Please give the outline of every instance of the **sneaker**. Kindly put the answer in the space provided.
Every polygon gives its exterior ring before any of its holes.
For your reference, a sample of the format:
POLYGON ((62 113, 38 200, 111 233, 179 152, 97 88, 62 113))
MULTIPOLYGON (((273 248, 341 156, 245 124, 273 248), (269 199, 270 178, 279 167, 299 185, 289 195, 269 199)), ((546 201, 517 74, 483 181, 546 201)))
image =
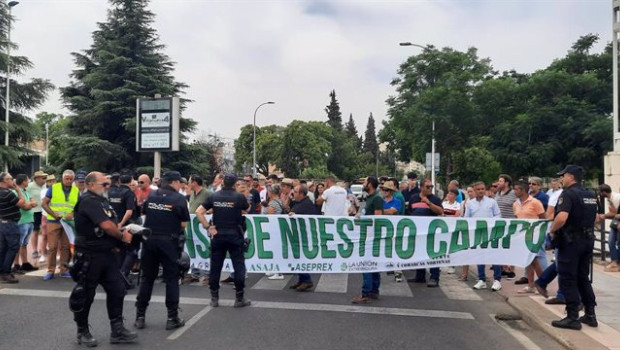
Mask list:
POLYGON ((500 281, 496 280, 494 280, 494 281, 491 288, 494 291, 499 291, 502 287, 500 281))
POLYGON ((33 265, 28 262, 22 264, 22 270, 26 272, 29 272, 38 270, 38 267, 33 266, 33 265))
POLYGON ((402 272, 398 272, 394 274, 395 278, 395 280, 397 283, 401 283, 403 280, 403 276, 402 272))
POLYGON ((536 292, 536 290, 532 287, 527 286, 523 288, 519 290, 518 289, 518 294, 535 294, 536 292))
POLYGON ((368 296, 358 296, 354 298, 353 297, 352 302, 354 304, 366 304, 371 302, 371 298, 368 296))
POLYGON ((447 272, 449 274, 455 274, 455 268, 453 267, 448 267, 447 272))
POLYGON ((270 280, 283 280, 284 278, 285 277, 281 274, 274 274, 270 276, 267 278, 270 280))
POLYGON ((6 275, 4 275, 0 276, 0 283, 5 284, 15 284, 19 282, 19 280, 12 275, 10 274, 6 275))
POLYGON ((516 278, 516 274, 513 272, 508 272, 506 275, 506 279, 509 280, 514 280, 516 278))
POLYGON ((598 323, 595 315, 584 315, 578 319, 581 323, 585 324, 591 327, 598 327, 598 323))
POLYGON ((41 255, 39 259, 39 264, 42 264, 46 262, 46 257, 43 255, 41 255))
POLYGON ((54 278, 54 274, 52 273, 48 273, 44 276, 43 280, 46 281, 50 280, 54 278))
POLYGON ((60 276, 62 278, 72 278, 71 274, 68 272, 63 272, 65 273, 61 273, 60 276))
POLYGON ((479 280, 473 287, 473 289, 479 290, 482 289, 486 289, 487 287, 486 282, 482 280, 479 280))
POLYGON ((433 279, 429 279, 428 284, 427 282, 427 287, 432 288, 438 287, 439 286, 439 282, 437 280, 433 279))
POLYGON ((554 305, 564 305, 566 304, 564 300, 561 300, 556 297, 549 299, 545 301, 545 304, 554 305))

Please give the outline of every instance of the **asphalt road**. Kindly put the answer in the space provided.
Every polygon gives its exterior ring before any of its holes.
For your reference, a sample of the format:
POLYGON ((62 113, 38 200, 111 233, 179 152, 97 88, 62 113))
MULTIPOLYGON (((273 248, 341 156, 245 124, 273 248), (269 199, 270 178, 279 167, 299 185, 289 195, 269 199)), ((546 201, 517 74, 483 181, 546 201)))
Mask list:
MULTIPOLYGON (((296 292, 287 288, 296 281, 296 276, 289 276, 283 281, 268 281, 261 275, 248 275, 246 295, 254 301, 251 307, 235 309, 231 306, 235 294, 231 285, 222 286, 221 294, 222 306, 215 308, 208 307, 209 297, 208 288, 197 284, 181 286, 181 316, 189 321, 186 326, 175 331, 165 331, 166 312, 164 303, 165 287, 162 283, 156 283, 153 300, 147 312, 147 328, 139 331, 139 342, 135 345, 112 345, 108 343, 110 329, 105 308, 105 293, 100 288, 90 316, 91 332, 99 341, 99 348, 174 349, 447 349, 563 349, 558 344, 538 330, 532 329, 521 321, 497 322, 493 314, 514 315, 518 314, 500 296, 490 290, 474 291, 470 288, 473 282, 459 282, 454 275, 441 274, 441 288, 428 288, 424 285, 408 283, 396 283, 391 276, 382 275, 382 299, 359 307, 350 303, 361 287, 361 274, 345 275, 312 275, 316 289, 311 292, 296 292)), ((0 349, 75 349, 80 347, 75 340, 75 325, 67 305, 68 294, 73 286, 72 280, 57 279, 45 282, 38 276, 24 276, 17 285, 0 285, 0 349)), ((125 299, 125 323, 132 328, 135 317, 135 290, 131 290, 125 299)), ((412 277, 413 272, 407 271, 406 276, 412 277)))

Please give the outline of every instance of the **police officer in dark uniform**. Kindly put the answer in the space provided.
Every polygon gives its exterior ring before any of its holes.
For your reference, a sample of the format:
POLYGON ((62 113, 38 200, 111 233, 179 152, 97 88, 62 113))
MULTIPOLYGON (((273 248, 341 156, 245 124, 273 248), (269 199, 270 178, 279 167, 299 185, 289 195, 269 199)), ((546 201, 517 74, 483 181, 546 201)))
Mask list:
POLYGON ((555 215, 551 229, 551 236, 552 244, 558 248, 557 261, 560 288, 564 293, 566 300, 566 309, 567 315, 564 319, 551 322, 554 327, 580 330, 583 323, 596 328, 598 324, 595 314, 595 296, 588 275, 593 254, 594 238, 593 230, 597 209, 597 200, 594 192, 583 188, 580 184, 583 178, 583 168, 575 165, 568 165, 556 175, 562 176, 562 182, 564 189, 555 208, 555 215), (579 318, 579 309, 580 301, 585 305, 585 315, 579 318))
POLYGON ((214 193, 197 209, 196 214, 203 226, 208 229, 211 240, 211 252, 209 285, 211 293, 211 305, 217 308, 219 301, 219 283, 224 261, 228 252, 232 261, 234 272, 234 280, 236 292, 236 300, 233 307, 242 307, 250 305, 250 301, 244 298, 245 277, 246 273, 244 251, 244 218, 243 213, 249 209, 249 203, 243 195, 235 191, 234 186, 237 181, 237 176, 233 173, 224 175, 224 186, 222 190, 214 193), (213 209, 212 224, 207 221, 205 217, 206 211, 213 209))
POLYGON ((168 312, 168 316, 165 329, 170 330, 184 326, 185 321, 177 316, 180 296, 179 287, 179 279, 180 273, 178 263, 182 253, 185 240, 184 230, 189 219, 188 203, 184 196, 178 192, 181 186, 181 174, 176 171, 168 171, 161 177, 159 189, 151 191, 143 206, 145 217, 144 226, 151 229, 152 233, 143 243, 141 255, 141 281, 136 304, 137 309, 135 327, 141 329, 145 327, 145 313, 151 297, 154 282, 158 274, 160 263, 163 269, 163 274, 166 285, 166 305, 168 312))
MULTIPOLYGON (((114 210, 119 221, 118 226, 120 228, 131 223, 136 223, 139 217, 138 214, 136 197, 129 185, 133 178, 129 175, 123 174, 119 176, 120 185, 116 186, 110 187, 108 191, 108 197, 110 204, 114 210)), ((121 272, 125 278, 125 282, 128 289, 132 289, 136 286, 129 281, 130 270, 132 266, 137 259, 137 252, 139 248, 139 244, 140 240, 135 240, 133 245, 129 246, 121 252, 121 272)))
POLYGON ((103 195, 110 183, 101 172, 91 172, 86 176, 85 181, 88 191, 80 197, 75 207, 75 252, 74 262, 71 272, 73 277, 78 283, 71 296, 70 303, 78 329, 77 337, 78 343, 91 347, 97 345, 97 341, 89 332, 88 316, 96 291, 97 285, 101 284, 106 292, 107 298, 107 308, 112 330, 110 338, 110 343, 121 343, 132 342, 137 339, 137 334, 126 329, 123 324, 123 304, 126 293, 125 285, 119 271, 118 254, 121 242, 130 243, 132 238, 132 234, 118 229, 115 213, 103 195))

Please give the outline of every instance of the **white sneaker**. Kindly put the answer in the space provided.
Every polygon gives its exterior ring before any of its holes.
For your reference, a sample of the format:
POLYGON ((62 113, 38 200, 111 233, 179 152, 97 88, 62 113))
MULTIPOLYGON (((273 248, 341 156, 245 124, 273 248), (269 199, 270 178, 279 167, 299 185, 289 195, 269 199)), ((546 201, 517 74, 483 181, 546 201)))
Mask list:
POLYGON ((487 287, 486 282, 482 280, 479 280, 473 287, 473 289, 479 290, 482 289, 486 289, 487 287))
POLYGON ((395 272, 394 277, 395 275, 395 281, 399 283, 401 283, 403 280, 403 276, 402 272, 395 272))
POLYGON ((283 280, 284 278, 285 277, 281 274, 274 274, 270 276, 267 278, 270 280, 283 280))
POLYGON ((448 267, 447 272, 449 274, 454 274, 455 272, 455 268, 453 267, 448 267))
POLYGON ((265 276, 270 277, 274 275, 273 273, 265 273, 265 276))
POLYGON ((39 263, 42 264, 46 262, 46 257, 43 255, 41 255, 39 259, 39 263))
POLYGON ((491 288, 494 291, 499 291, 502 287, 500 281, 496 280, 495 279, 491 288))

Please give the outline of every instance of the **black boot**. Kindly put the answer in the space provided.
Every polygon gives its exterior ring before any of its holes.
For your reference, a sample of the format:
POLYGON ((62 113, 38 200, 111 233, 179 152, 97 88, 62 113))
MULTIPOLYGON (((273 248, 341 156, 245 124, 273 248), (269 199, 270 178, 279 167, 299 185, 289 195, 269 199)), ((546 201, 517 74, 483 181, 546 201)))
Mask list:
POLYGON ((585 307, 585 315, 579 318, 579 321, 584 324, 588 325, 591 327, 598 327, 598 323, 596 318, 594 306, 587 306, 589 307, 585 307))
POLYGON ((578 318, 578 311, 568 311, 567 309, 567 317, 561 320, 551 322, 552 326, 559 328, 571 329, 576 330, 580 330, 582 327, 581 323, 578 318))
POLYGON ((178 308, 173 308, 175 309, 169 309, 168 312, 168 316, 166 324, 166 330, 170 330, 182 327, 185 325, 185 320, 178 317, 178 308))
POLYGON ((111 330, 112 328, 110 339, 110 343, 114 344, 119 343, 129 343, 134 342, 137 338, 137 333, 129 330, 124 327, 122 316, 111 321, 111 330))
POLYGON ((86 346, 87 347, 96 347, 98 344, 97 340, 92 336, 89 330, 89 326, 81 327, 78 326, 77 335, 77 340, 78 344, 82 344, 86 346))
POLYGON ((213 307, 218 307, 219 305, 219 290, 211 290, 211 301, 210 305, 213 307))
POLYGON ((235 309, 236 308, 243 307, 251 305, 251 301, 244 298, 244 292, 242 291, 238 292, 236 292, 236 300, 234 304, 235 309))
POLYGON ((137 310, 135 324, 134 322, 134 327, 137 329, 144 329, 145 327, 145 311, 143 311, 137 310))

